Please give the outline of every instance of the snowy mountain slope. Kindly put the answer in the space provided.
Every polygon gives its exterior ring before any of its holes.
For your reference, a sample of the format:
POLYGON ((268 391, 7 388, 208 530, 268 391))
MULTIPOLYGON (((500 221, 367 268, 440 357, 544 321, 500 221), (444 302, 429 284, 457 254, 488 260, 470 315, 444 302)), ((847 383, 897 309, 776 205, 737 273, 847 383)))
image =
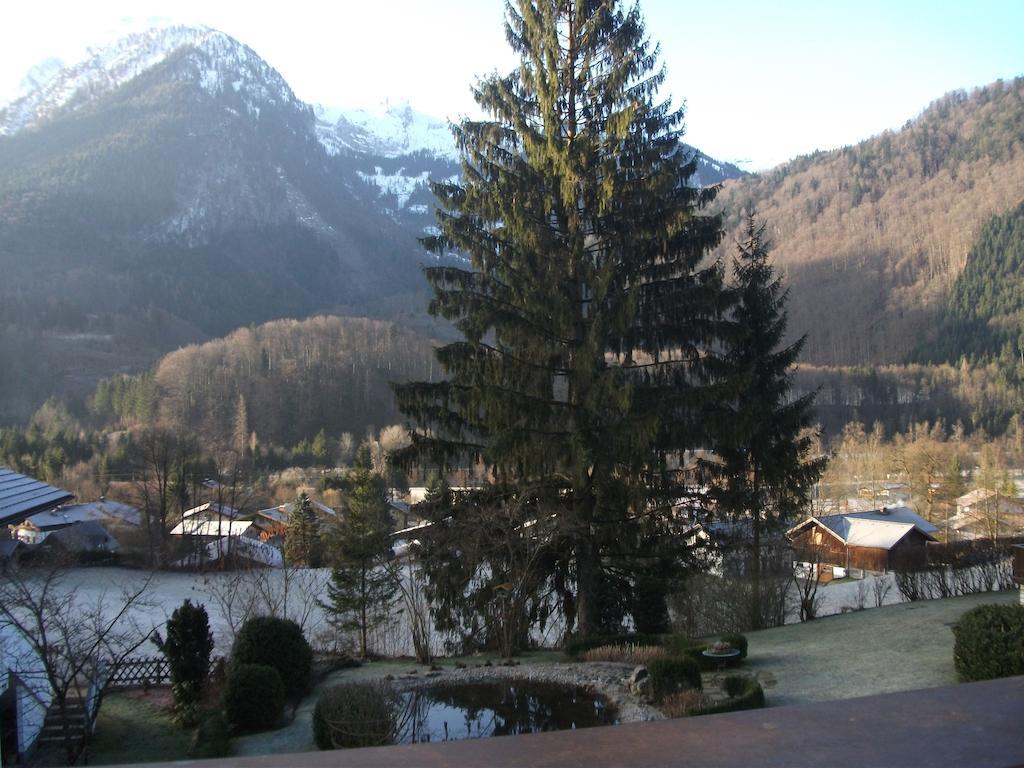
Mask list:
POLYGON ((248 109, 257 115, 262 104, 289 105, 308 110, 295 96, 285 80, 249 47, 216 30, 175 26, 152 29, 131 35, 90 53, 86 59, 70 66, 61 68, 53 61, 31 71, 26 79, 27 93, 0 110, 0 136, 14 134, 23 129, 37 127, 66 110, 74 110, 112 92, 181 51, 185 55, 177 74, 181 78, 198 77, 199 85, 212 96, 230 88, 241 96, 248 109))
POLYGON ((317 106, 317 133, 329 153, 334 154, 345 150, 388 158, 422 152, 441 158, 457 161, 457 154, 447 121, 428 116, 412 109, 408 102, 392 103, 385 101, 375 109, 363 109, 339 110, 317 106))

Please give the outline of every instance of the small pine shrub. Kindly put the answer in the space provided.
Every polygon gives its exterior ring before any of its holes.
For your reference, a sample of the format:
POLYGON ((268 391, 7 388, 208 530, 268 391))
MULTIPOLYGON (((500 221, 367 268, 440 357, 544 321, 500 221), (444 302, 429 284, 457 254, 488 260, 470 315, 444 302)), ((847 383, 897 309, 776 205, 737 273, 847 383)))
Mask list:
POLYGON ((397 698, 393 689, 385 682, 362 681, 342 683, 324 691, 314 708, 312 723, 314 740, 320 750, 377 746, 393 743, 397 722, 397 698))
POLYGON ((312 650, 298 625, 294 621, 273 617, 266 616, 252 618, 246 621, 237 634, 232 652, 232 665, 256 664, 273 667, 278 673, 285 686, 286 695, 290 698, 297 698, 308 692, 311 685, 312 663, 312 650))
POLYGON ((652 698, 656 702, 660 702, 667 696, 688 688, 698 690, 702 688, 701 676, 699 667, 692 659, 685 657, 671 657, 652 661, 648 666, 652 698))
POLYGON ((271 666, 255 664, 238 664, 232 666, 225 685, 224 696, 224 708, 228 721, 241 731, 260 731, 272 728, 280 722, 283 713, 285 700, 285 687, 277 670, 271 666))
POLYGON ((190 748, 189 756, 194 759, 220 758, 230 755, 229 726, 223 711, 218 708, 201 714, 190 748))
POLYGON ((954 661, 959 677, 964 681, 983 680, 1024 674, 1024 605, 983 605, 966 612, 954 628, 954 661))

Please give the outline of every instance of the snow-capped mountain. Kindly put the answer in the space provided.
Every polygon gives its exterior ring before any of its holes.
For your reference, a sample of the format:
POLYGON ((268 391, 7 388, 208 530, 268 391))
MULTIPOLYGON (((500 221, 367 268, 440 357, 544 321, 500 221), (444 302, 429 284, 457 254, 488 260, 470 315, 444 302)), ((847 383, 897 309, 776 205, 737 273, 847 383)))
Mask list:
POLYGON ((83 61, 63 68, 55 59, 31 70, 23 86, 28 88, 24 95, 0 111, 0 135, 11 135, 23 129, 37 126, 65 110, 80 108, 116 90, 145 72, 177 55, 182 56, 177 73, 177 78, 194 80, 211 96, 230 88, 241 97, 248 110, 257 115, 263 104, 291 105, 297 108, 305 108, 282 77, 250 48, 214 29, 174 26, 153 29, 130 35, 89 54, 83 61))
POLYGON ((84 381, 74 367, 84 350, 57 342, 85 329, 112 345, 95 351, 100 376, 149 359, 178 346, 279 317, 301 317, 320 311, 341 311, 424 324, 427 287, 417 266, 428 258, 416 239, 433 229, 435 203, 427 180, 455 179, 460 171, 447 121, 424 116, 407 104, 387 104, 373 110, 317 109, 297 98, 283 77, 251 48, 225 34, 208 28, 164 27, 126 36, 68 66, 50 60, 26 75, 23 94, 0 111, 0 322, 50 367, 33 378, 61 387, 84 381))
POLYGON ((318 136, 330 154, 349 151, 389 158, 421 152, 454 161, 458 159, 448 122, 416 112, 408 102, 392 103, 386 101, 374 109, 361 108, 346 110, 333 109, 320 106, 316 107, 318 136))

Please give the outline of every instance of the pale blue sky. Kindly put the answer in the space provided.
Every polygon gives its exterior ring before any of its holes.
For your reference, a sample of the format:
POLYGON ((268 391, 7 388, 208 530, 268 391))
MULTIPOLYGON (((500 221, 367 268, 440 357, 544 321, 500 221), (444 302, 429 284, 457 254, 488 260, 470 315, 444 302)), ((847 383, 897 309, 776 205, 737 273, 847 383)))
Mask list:
MULTIPOLYGON (((680 0, 647 0, 641 3, 652 39, 660 41, 669 78, 663 94, 688 102, 688 140, 715 157, 744 163, 751 170, 765 168, 804 153, 855 142, 888 128, 897 128, 945 92, 1024 74, 1024 0, 976 0, 954 4, 940 0, 798 1, 772 3, 750 0, 693 3, 680 0)), ((419 111, 452 118, 473 110, 468 87, 476 76, 514 64, 503 37, 502 3, 497 0, 379 0, 375 2, 293 0, 269 4, 207 0, 103 0, 39 3, 12 0, 0 8, 0 102, 11 98, 26 68, 52 54, 67 59, 111 37, 127 17, 135 27, 149 17, 212 25, 247 43, 281 72, 303 100, 342 106, 372 106, 385 98, 409 100, 419 111)))

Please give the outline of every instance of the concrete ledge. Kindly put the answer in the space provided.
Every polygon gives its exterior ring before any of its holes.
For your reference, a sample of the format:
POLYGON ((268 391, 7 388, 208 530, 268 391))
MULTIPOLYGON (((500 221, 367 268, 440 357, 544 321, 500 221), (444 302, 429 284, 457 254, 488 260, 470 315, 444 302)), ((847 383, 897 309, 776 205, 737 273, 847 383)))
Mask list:
POLYGON ((1024 765, 1024 677, 1013 678, 853 699, 665 721, 456 742, 201 761, 190 765, 251 768, 332 767, 340 768, 447 767, 599 768, 603 766, 746 768, 750 766, 840 766, 849 767, 912 766, 916 768, 1005 768, 1024 765))

